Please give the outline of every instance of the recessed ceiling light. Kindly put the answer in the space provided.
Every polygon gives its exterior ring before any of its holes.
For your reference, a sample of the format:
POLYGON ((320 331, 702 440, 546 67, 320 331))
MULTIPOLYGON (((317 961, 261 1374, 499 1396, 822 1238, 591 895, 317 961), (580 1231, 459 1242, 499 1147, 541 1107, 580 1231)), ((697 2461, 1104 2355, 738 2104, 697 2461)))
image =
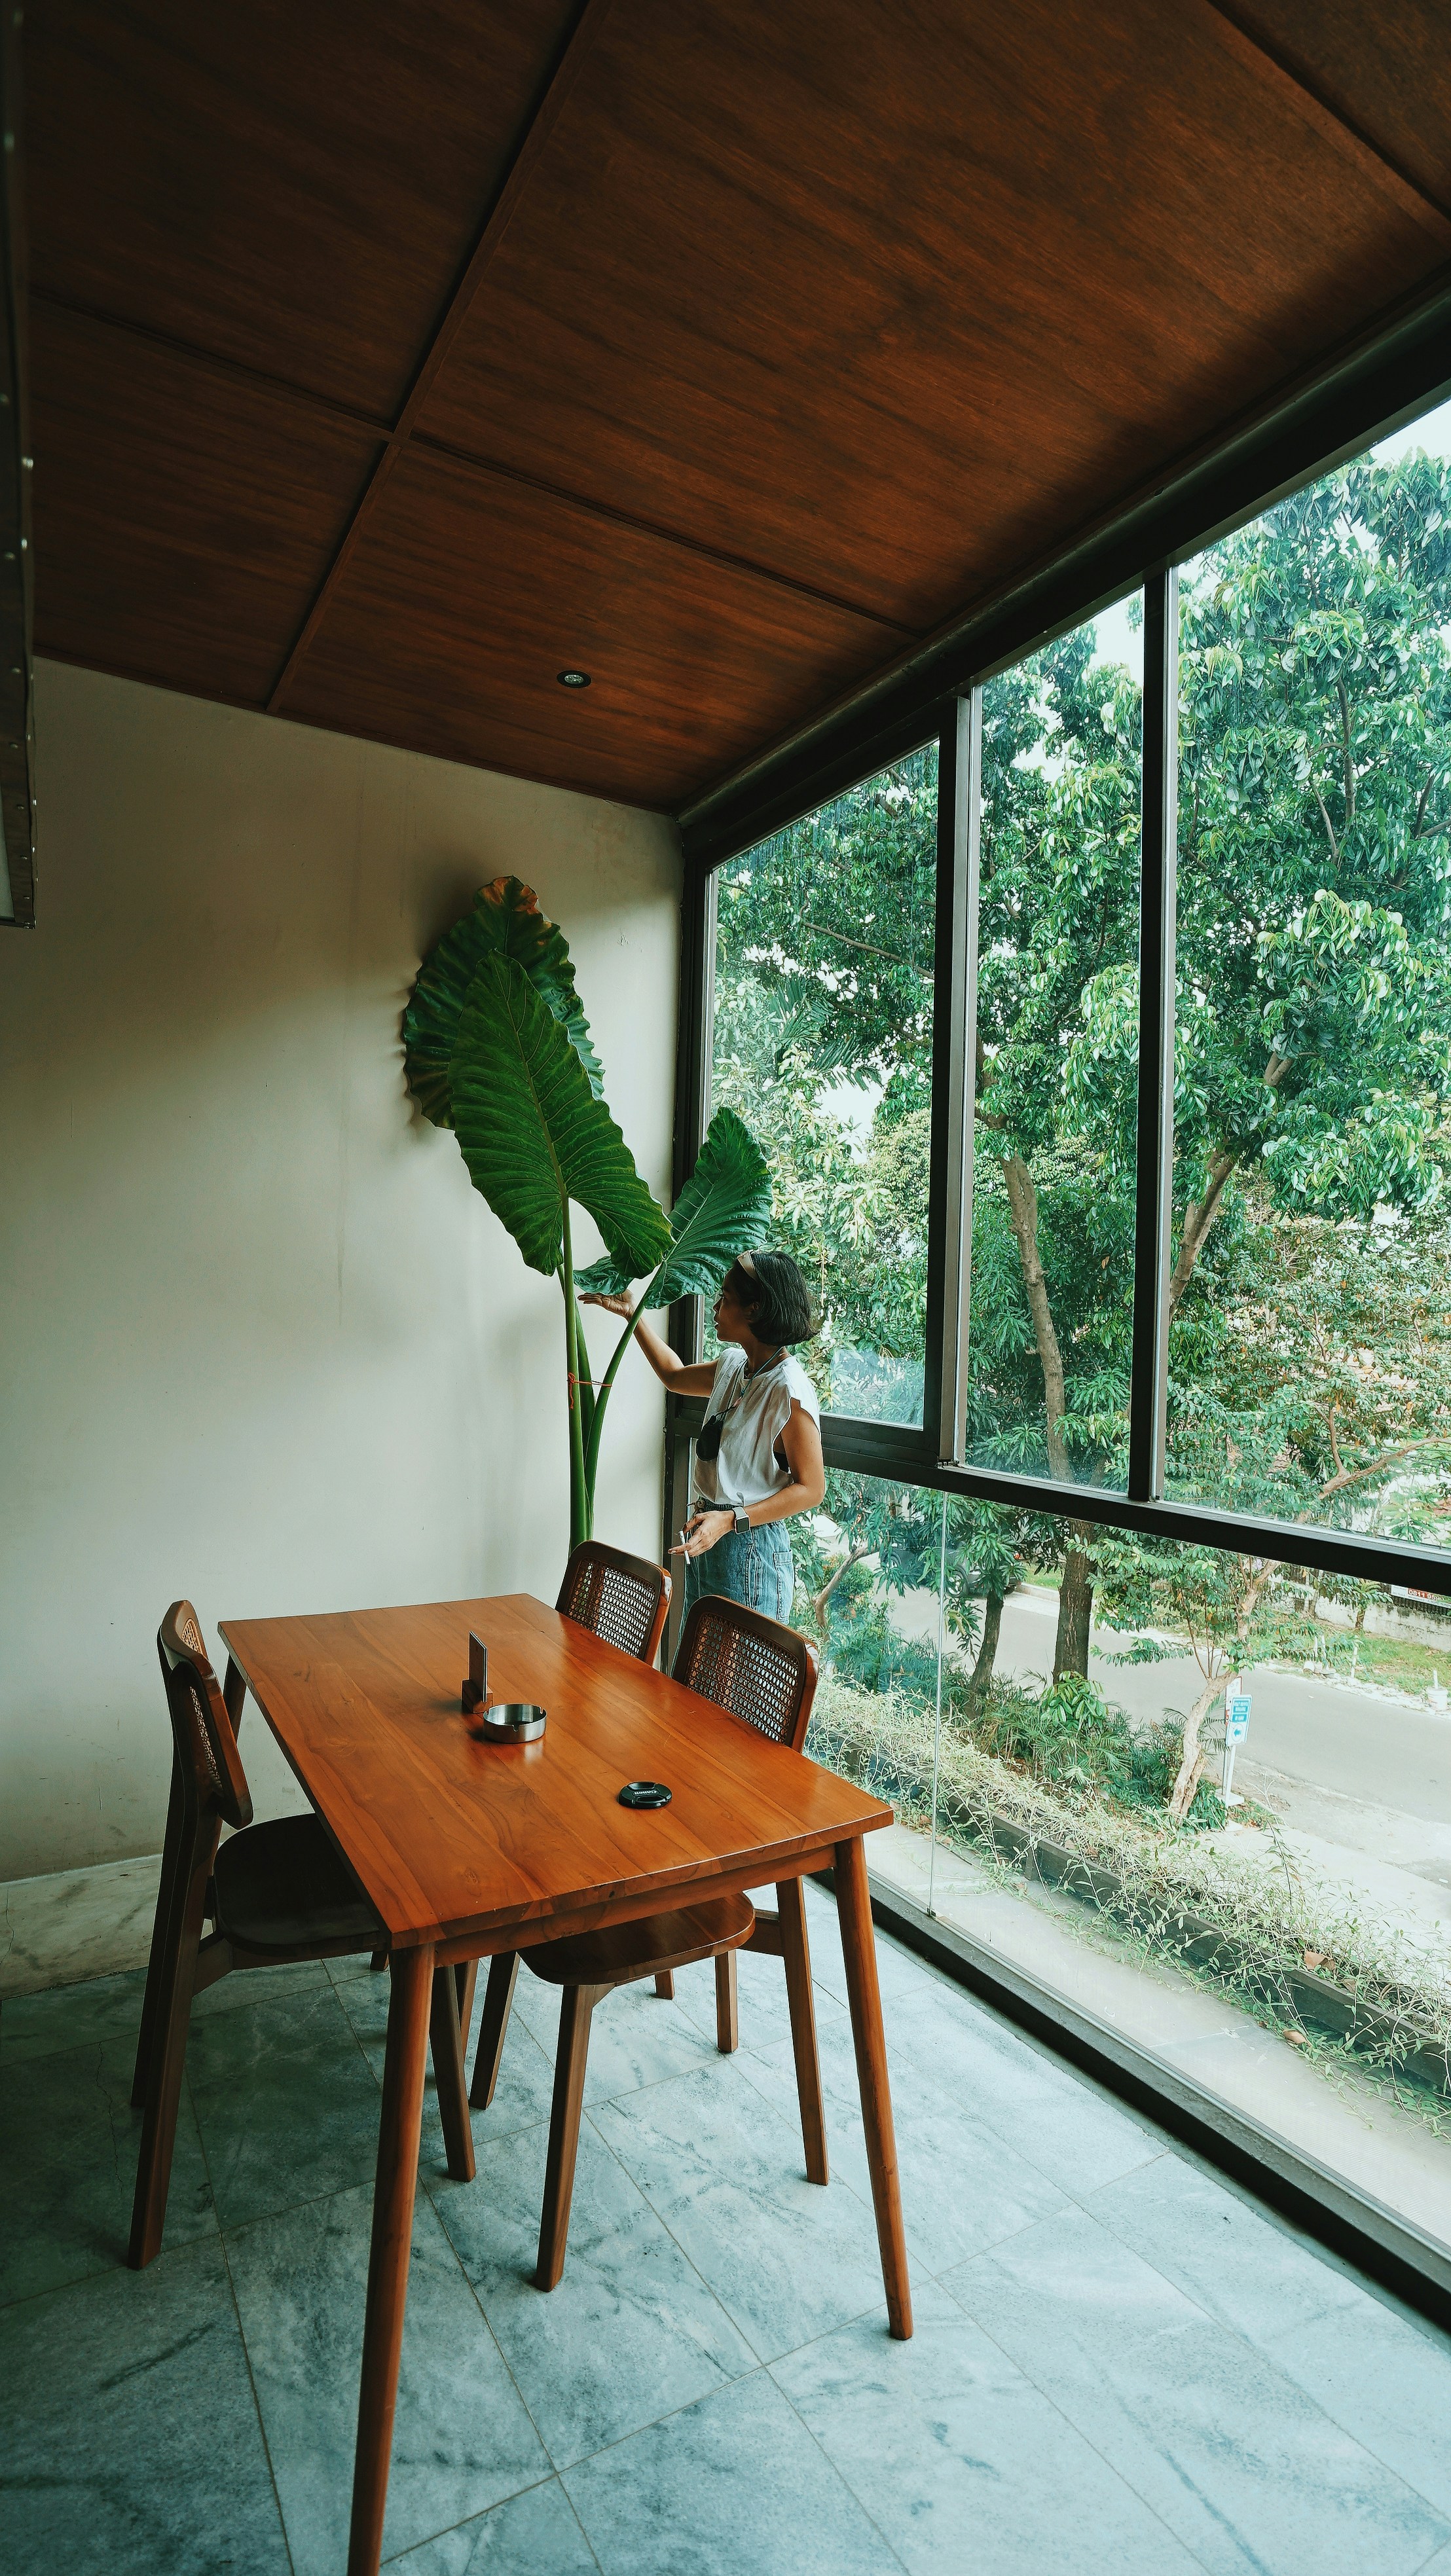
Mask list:
POLYGON ((577 690, 588 688, 591 684, 591 674, 577 669, 565 669, 556 674, 558 684, 565 688, 577 690))

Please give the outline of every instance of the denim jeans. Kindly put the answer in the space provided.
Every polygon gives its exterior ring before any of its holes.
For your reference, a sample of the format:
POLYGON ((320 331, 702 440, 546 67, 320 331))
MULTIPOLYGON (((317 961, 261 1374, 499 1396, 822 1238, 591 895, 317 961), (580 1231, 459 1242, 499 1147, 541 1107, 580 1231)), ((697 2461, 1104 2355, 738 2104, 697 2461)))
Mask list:
POLYGON ((702 1596, 723 1595, 776 1620, 789 1622, 795 1586, 792 1553, 786 1524, 778 1522, 752 1528, 740 1536, 730 1531, 705 1554, 689 1560, 686 1581, 686 1610, 702 1596))

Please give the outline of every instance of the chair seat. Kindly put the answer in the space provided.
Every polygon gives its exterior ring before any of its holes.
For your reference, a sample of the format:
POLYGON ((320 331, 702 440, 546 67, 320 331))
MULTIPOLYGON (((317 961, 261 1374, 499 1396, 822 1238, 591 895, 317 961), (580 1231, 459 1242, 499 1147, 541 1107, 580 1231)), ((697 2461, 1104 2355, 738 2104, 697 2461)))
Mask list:
POLYGON ((755 1920, 754 1908, 744 1895, 733 1895, 598 1931, 565 1938, 523 1950, 522 1960, 537 1977, 560 1986, 603 1987, 678 1968, 742 1945, 749 1939, 755 1920))
POLYGON ((268 1821, 240 1831, 217 1847, 214 1870, 218 1930, 233 1943, 250 1950, 319 1951, 320 1946, 366 1950, 387 1939, 385 1928, 315 1816, 301 1816, 268 1821))

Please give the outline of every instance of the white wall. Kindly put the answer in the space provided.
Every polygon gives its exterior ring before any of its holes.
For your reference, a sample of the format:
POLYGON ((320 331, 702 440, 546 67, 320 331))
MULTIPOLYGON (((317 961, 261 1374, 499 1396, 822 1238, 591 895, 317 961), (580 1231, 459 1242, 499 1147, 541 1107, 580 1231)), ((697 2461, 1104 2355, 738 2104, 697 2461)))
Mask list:
MULTIPOLYGON (((561 1302, 557 1285, 531 1274, 470 1184, 454 1139, 421 1121, 404 1091, 398 1018, 421 956, 487 878, 518 872, 567 931, 617 1117, 657 1195, 669 1177, 679 864, 671 825, 620 807, 51 664, 38 674, 39 930, 0 933, 0 1224, 3 1354, 0 1501, 0 1878, 34 1874, 159 1848, 170 1753, 153 1636, 167 1602, 189 1595, 210 1637, 219 1618, 531 1590, 553 1598, 568 1543, 561 1302)), ((632 1354, 615 1395, 601 1476, 599 1532, 650 1555, 659 1547, 661 1397, 632 1354)), ((296 1802, 280 1759, 254 1712, 242 1735, 259 1814, 296 1802)))

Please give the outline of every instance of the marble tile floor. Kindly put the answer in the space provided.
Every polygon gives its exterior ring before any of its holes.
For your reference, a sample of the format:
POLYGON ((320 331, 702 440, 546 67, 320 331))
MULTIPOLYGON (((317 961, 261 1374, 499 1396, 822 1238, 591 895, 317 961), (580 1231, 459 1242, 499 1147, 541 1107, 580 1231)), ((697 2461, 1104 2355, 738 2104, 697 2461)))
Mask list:
MULTIPOLYGON (((384 2555, 412 2576, 1032 2576, 1210 2570, 1270 2576, 1451 2576, 1451 2344, 1274 2220, 907 1952, 879 1945, 918 2322, 907 2346, 886 2335, 833 1904, 813 1888, 809 1901, 834 2173, 826 2192, 804 2182, 780 1963, 742 1959, 742 2050, 717 2055, 709 1968, 682 1975, 673 2006, 641 1986, 612 1997, 597 2020, 567 2270, 549 2298, 532 2287, 557 1997, 523 1975, 495 2105, 476 2117, 477 2181, 450 2183, 429 2092, 384 2555)), ((342 2576, 387 1992, 362 1959, 225 1980, 197 2007, 164 2253, 141 2277, 122 2264, 139 2125, 126 2100, 142 1980, 135 1970, 9 1997, 0 2013, 0 2386, 0 2571, 144 2576, 342 2576)))

